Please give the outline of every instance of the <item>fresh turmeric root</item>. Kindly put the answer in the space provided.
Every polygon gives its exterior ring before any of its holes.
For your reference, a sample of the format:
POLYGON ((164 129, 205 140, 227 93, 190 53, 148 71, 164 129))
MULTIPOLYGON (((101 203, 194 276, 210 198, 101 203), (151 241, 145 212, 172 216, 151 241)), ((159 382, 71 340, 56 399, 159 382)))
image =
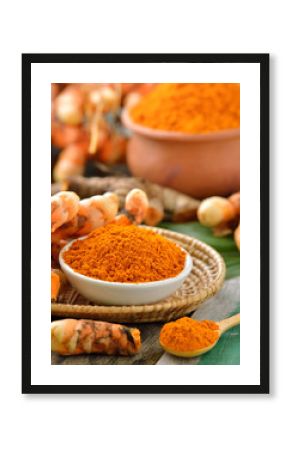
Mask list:
POLYGON ((236 229, 235 228, 234 235, 234 239, 237 247, 240 251, 240 223, 236 229))
POLYGON ((147 195, 149 202, 149 206, 144 221, 147 225, 155 225, 165 218, 177 222, 182 222, 196 219, 197 210, 200 204, 200 201, 172 189, 160 186, 143 179, 132 177, 97 177, 85 178, 81 176, 70 177, 61 184, 57 183, 52 185, 52 194, 61 190, 71 190, 75 192, 82 198, 91 197, 89 196, 102 194, 109 191, 113 192, 119 197, 121 210, 124 206, 126 197, 130 190, 137 188, 143 190, 147 195))
POLYGON ((197 212, 197 216, 200 223, 205 226, 212 228, 214 236, 226 236, 234 232, 234 239, 239 250, 240 248, 240 230, 239 226, 240 208, 240 192, 232 194, 229 198, 217 197, 211 197, 202 201, 197 212))
POLYGON ((118 355, 133 355, 138 352, 141 345, 140 331, 135 328, 129 328, 122 325, 90 320, 63 319, 63 320, 55 321, 51 323, 51 350, 62 355, 76 355, 84 353, 101 353, 109 355, 117 354, 118 355))
POLYGON ((57 269, 51 269, 51 301, 53 302, 57 302, 58 296, 62 285, 65 283, 66 279, 64 274, 61 270, 57 269))
POLYGON ((61 192, 51 197, 51 231, 52 233, 57 230, 60 226, 69 221, 75 217, 78 211, 79 207, 79 199, 78 195, 73 192, 61 192))
POLYGON ((228 199, 221 197, 213 196, 215 197, 210 197, 202 201, 198 209, 197 214, 198 219, 201 224, 207 227, 216 227, 220 225, 228 222, 234 219, 236 215, 236 211, 231 201, 228 199))
POLYGON ((80 205, 78 213, 78 218, 77 229, 73 235, 82 236, 91 232, 96 228, 104 225, 109 222, 113 220, 116 215, 118 211, 119 205, 119 198, 113 193, 109 192, 103 195, 97 195, 80 201, 80 205))
POLYGON ((60 122, 69 125, 79 125, 83 122, 84 108, 84 96, 78 86, 73 85, 69 85, 56 97, 55 102, 55 112, 56 116, 60 122))
POLYGON ((113 223, 124 226, 132 225, 132 221, 126 214, 122 213, 120 213, 113 219, 112 223, 113 223))
POLYGON ((113 193, 108 192, 108 193, 91 197, 80 201, 77 213, 73 218, 65 223, 52 234, 52 242, 58 243, 56 242, 69 238, 86 235, 96 228, 104 225, 112 221, 118 212, 119 204, 119 198, 113 193))
POLYGON ((51 127, 51 137, 52 145, 60 149, 66 148, 68 146, 75 143, 84 141, 89 139, 89 135, 88 131, 84 128, 80 126, 65 125, 55 120, 52 120, 51 127))
POLYGON ((128 140, 125 136, 112 132, 107 134, 103 133, 103 138, 99 138, 98 156, 97 157, 98 161, 105 164, 110 165, 114 164, 118 162, 125 162, 126 158, 126 153, 128 140))
POLYGON ((143 190, 135 188, 128 192, 125 201, 125 210, 131 215, 132 215, 136 224, 139 224, 145 219, 149 204, 147 196, 143 190))
POLYGON ((57 299, 60 288, 61 283, 60 280, 60 276, 55 271, 51 270, 51 299, 54 303, 57 299))
POLYGON ((229 202, 231 203, 234 209, 236 215, 240 215, 240 192, 238 192, 233 194, 229 197, 228 198, 229 202))
POLYGON ((154 226, 163 220, 164 216, 164 209, 160 199, 158 198, 153 198, 149 200, 148 205, 147 211, 145 215, 144 222, 147 224, 145 225, 154 226))
POLYGON ((71 144, 63 149, 57 161, 53 170, 53 174, 54 180, 58 181, 62 181, 68 177, 76 175, 80 175, 84 172, 88 154, 88 141, 84 140, 84 141, 71 144))

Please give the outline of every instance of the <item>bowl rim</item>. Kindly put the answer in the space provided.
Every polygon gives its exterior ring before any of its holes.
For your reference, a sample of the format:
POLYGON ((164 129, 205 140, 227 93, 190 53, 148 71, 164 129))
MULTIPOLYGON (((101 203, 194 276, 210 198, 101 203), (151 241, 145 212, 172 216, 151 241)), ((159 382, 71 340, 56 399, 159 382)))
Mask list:
POLYGON ((167 278, 162 280, 146 282, 135 283, 121 282, 116 282, 101 280, 83 275, 78 272, 73 270, 63 259, 62 254, 76 241, 85 239, 87 235, 82 237, 74 239, 64 246, 61 250, 59 256, 59 262, 62 269, 67 271, 71 274, 84 281, 89 281, 89 282, 100 286, 115 287, 131 289, 142 288, 149 288, 154 287, 165 286, 171 283, 179 281, 185 279, 189 275, 191 271, 193 266, 192 259, 189 253, 183 248, 180 245, 176 244, 186 255, 184 267, 180 273, 174 277, 167 278))
POLYGON ((237 138, 240 136, 240 128, 230 129, 212 132, 196 134, 181 132, 155 129, 143 126, 136 123, 131 120, 128 109, 124 108, 121 114, 121 121, 127 128, 133 132, 154 140, 186 141, 190 142, 199 141, 204 141, 221 140, 237 138))

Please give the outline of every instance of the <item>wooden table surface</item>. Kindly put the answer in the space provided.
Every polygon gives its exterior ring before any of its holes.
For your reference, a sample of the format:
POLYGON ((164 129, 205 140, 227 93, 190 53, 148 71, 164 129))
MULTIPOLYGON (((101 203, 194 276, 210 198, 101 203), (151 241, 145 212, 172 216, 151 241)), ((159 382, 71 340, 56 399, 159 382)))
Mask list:
MULTIPOLYGON (((55 353, 52 353, 51 365, 101 365, 105 364, 122 365, 129 365, 133 364, 148 365, 162 364, 169 365, 177 364, 210 365, 236 365, 240 364, 240 326, 236 327, 223 334, 218 343, 211 351, 206 354, 196 358, 178 358, 168 354, 163 351, 159 344, 159 334, 163 323, 149 323, 145 324, 129 324, 127 325, 137 327, 141 330, 142 346, 138 354, 132 357, 95 355, 97 354, 73 356, 61 356, 55 353)), ((207 319, 218 321, 235 314, 239 312, 240 302, 240 278, 233 278, 224 282, 223 288, 213 297, 207 300, 191 317, 198 320, 207 319)))

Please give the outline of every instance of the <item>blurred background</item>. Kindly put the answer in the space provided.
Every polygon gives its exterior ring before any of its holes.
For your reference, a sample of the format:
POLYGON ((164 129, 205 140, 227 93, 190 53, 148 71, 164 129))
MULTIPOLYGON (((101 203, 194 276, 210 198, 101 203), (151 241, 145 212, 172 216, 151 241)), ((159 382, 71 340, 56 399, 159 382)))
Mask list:
POLYGON ((121 118, 122 108, 138 101, 143 95, 151 90, 154 85, 150 84, 121 84, 52 84, 51 132, 52 152, 52 182, 64 181, 67 177, 76 175, 93 176, 91 175, 105 176, 109 174, 130 174, 126 162, 126 154, 130 132, 122 125, 121 118))
POLYGON ((52 146, 52 181, 61 182, 74 175, 103 176, 110 174, 120 174, 140 176, 164 186, 168 186, 198 198, 203 198, 213 195, 228 195, 239 190, 240 172, 239 154, 240 92, 239 84, 222 83, 162 84, 52 84, 51 132, 52 146))

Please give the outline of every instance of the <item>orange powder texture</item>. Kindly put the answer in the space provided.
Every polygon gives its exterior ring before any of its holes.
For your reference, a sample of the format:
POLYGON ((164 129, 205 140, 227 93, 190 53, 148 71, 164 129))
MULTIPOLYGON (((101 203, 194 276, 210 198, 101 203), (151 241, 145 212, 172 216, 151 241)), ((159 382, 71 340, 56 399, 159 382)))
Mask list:
POLYGON ((174 243, 150 230, 144 229, 134 225, 127 226, 115 224, 109 224, 95 230, 84 239, 75 241, 71 246, 63 255, 64 261, 74 270, 86 276, 106 281, 125 282, 135 283, 157 281, 176 276, 183 270, 185 262, 185 253, 174 243))
POLYGON ((174 322, 170 322, 164 325, 160 333, 160 342, 163 347, 176 351, 184 352, 197 350, 212 345, 218 339, 219 335, 217 332, 219 328, 215 322, 207 320, 201 321, 197 321, 187 317, 184 317, 174 322))
POLYGON ((158 84, 149 94, 145 95, 137 105, 130 110, 130 115, 133 121, 143 126, 155 129, 181 132, 192 133, 206 133, 214 131, 237 128, 240 128, 240 85, 236 83, 198 83, 184 84, 180 83, 170 84, 158 84))

